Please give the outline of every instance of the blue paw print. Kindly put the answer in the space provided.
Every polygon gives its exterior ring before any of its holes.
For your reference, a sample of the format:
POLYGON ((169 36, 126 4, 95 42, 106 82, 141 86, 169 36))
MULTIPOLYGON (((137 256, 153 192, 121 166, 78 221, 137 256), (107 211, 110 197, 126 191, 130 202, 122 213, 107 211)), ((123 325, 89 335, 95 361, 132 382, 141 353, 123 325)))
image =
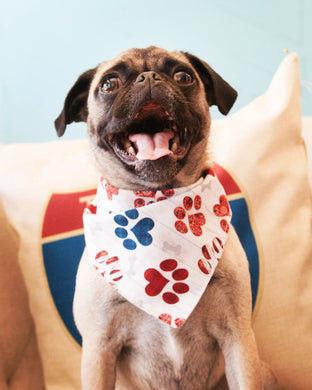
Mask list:
MULTIPOLYGON (((137 209, 132 209, 125 212, 126 216, 119 214, 114 217, 114 221, 120 226, 115 229, 115 233, 118 238, 124 239, 123 244, 124 247, 129 250, 135 250, 138 244, 132 239, 128 238, 128 232, 126 228, 129 223, 129 219, 134 220, 138 218, 139 216, 137 209)), ((134 235, 139 243, 144 246, 149 246, 152 242, 152 236, 148 233, 154 226, 154 221, 150 218, 146 217, 138 221, 130 230, 134 235)))

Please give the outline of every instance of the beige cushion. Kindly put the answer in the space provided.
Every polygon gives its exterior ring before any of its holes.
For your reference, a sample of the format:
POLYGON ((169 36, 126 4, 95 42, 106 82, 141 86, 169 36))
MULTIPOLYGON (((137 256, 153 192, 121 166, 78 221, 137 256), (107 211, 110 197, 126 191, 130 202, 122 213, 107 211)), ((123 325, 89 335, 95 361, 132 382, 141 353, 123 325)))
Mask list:
POLYGON ((72 310, 72 301, 75 273, 83 246, 82 231, 82 211, 88 199, 90 188, 95 188, 98 178, 93 162, 89 161, 88 147, 86 141, 62 141, 43 144, 21 145, 7 145, 0 150, 0 187, 1 201, 11 222, 16 229, 20 237, 19 261, 28 289, 30 306, 35 322, 47 386, 48 390, 76 390, 80 388, 80 370, 81 348, 68 329, 73 329, 72 310))
POLYGON ((312 117, 304 117, 302 122, 303 128, 303 137, 305 141, 306 145, 308 161, 308 170, 310 185, 312 189, 312 117))
POLYGON ((0 204, 0 265, 1 269, 0 284, 0 389, 6 389, 15 390, 22 389, 43 390, 44 386, 44 382, 41 362, 38 350, 36 335, 33 320, 29 309, 28 296, 22 274, 18 262, 18 254, 19 244, 17 234, 8 222, 2 206, 0 204))
POLYGON ((297 54, 289 54, 281 64, 266 93, 235 114, 213 124, 211 149, 216 161, 232 173, 246 197, 249 208, 249 214, 258 247, 260 273, 258 294, 254 314, 254 326, 261 356, 271 364, 285 388, 291 390, 307 390, 311 388, 312 378, 312 287, 311 193, 308 180, 306 151, 301 131, 300 88, 299 63, 297 54))

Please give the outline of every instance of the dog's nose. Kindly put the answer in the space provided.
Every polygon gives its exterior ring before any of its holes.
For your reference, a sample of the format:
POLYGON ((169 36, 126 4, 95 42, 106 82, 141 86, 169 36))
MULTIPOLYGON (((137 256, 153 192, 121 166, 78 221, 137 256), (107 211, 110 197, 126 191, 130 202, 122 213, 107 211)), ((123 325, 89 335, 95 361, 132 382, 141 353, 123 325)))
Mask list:
POLYGON ((150 82, 151 84, 158 81, 161 81, 161 77, 160 76, 157 72, 151 71, 148 71, 140 73, 136 79, 136 83, 143 83, 150 82))

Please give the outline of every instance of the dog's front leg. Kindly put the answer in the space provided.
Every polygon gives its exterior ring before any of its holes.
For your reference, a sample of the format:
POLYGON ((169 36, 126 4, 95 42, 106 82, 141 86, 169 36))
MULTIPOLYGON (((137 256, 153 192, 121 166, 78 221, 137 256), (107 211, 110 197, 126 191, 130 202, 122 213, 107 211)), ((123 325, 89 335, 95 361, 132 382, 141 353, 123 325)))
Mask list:
POLYGON ((82 346, 81 378, 82 386, 82 390, 112 390, 115 388, 116 370, 116 360, 122 345, 122 340, 113 337, 116 328, 118 328, 118 324, 109 325, 114 315, 114 311, 109 304, 112 291, 111 286, 105 284, 90 264, 85 252, 80 262, 77 275, 73 309, 76 324, 82 336, 83 341, 82 346), (103 303, 103 307, 95 305, 97 301, 103 303), (105 309, 107 312, 105 316, 105 309))
POLYGON ((115 390, 116 372, 116 356, 113 352, 107 351, 101 351, 89 342, 87 343, 83 343, 82 361, 81 372, 82 390, 115 390))
POLYGON ((263 390, 262 375, 262 371, 255 340, 252 330, 244 329, 241 334, 233 334, 220 342, 219 341, 225 360, 225 373, 228 384, 230 390, 263 390))
POLYGON ((256 342, 251 323, 251 313, 252 309, 251 296, 249 267, 247 259, 238 239, 237 235, 232 227, 230 227, 228 239, 224 249, 223 255, 217 268, 214 275, 215 278, 211 286, 209 302, 214 302, 211 306, 213 320, 210 329, 215 337, 223 353, 225 361, 225 371, 226 377, 230 390, 263 390, 263 385, 260 359, 258 353, 256 342))

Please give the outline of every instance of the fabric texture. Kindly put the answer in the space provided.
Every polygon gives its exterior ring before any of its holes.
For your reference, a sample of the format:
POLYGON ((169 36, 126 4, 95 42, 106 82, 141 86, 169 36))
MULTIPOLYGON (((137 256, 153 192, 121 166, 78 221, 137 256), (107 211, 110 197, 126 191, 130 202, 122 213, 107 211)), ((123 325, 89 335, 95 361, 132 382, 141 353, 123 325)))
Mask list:
POLYGON ((124 298, 149 314, 175 327, 181 326, 194 309, 206 288, 221 257, 229 229, 231 213, 224 189, 211 170, 191 186, 162 191, 132 191, 119 189, 112 186, 102 178, 98 186, 96 199, 86 210, 84 216, 84 228, 88 257, 98 271, 124 298))

